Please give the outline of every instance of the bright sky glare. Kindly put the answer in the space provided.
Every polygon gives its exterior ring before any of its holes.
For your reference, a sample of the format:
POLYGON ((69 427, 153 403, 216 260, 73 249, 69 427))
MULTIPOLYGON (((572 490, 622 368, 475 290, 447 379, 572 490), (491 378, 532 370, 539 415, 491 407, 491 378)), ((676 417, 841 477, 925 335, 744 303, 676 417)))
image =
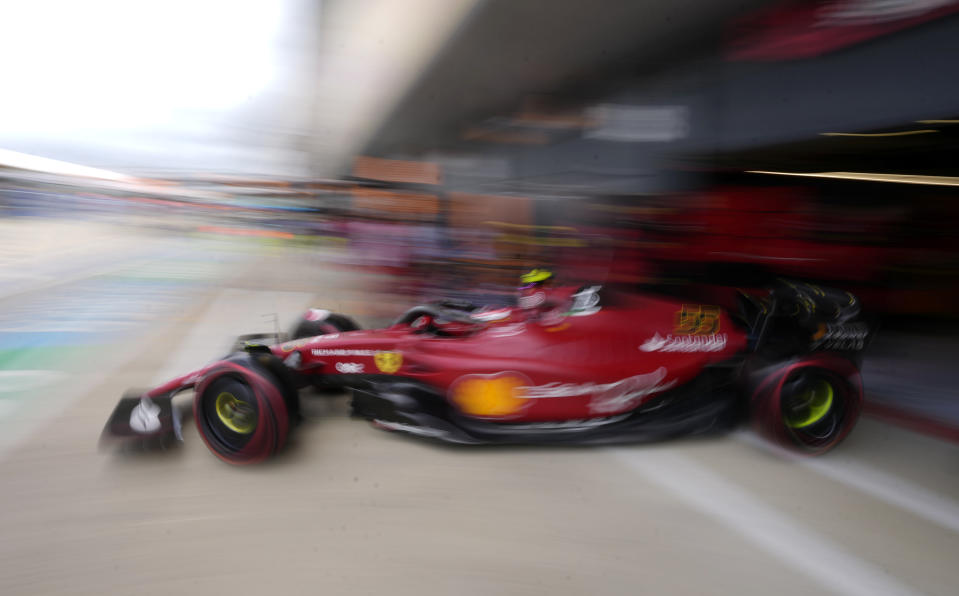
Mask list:
POLYGON ((5 91, 0 95, 0 128, 5 134, 86 131, 149 127, 166 124, 180 111, 227 110, 263 89, 269 83, 274 66, 276 41, 283 3, 272 0, 34 0, 5 3, 0 8, 0 51, 4 57, 0 69, 5 91))

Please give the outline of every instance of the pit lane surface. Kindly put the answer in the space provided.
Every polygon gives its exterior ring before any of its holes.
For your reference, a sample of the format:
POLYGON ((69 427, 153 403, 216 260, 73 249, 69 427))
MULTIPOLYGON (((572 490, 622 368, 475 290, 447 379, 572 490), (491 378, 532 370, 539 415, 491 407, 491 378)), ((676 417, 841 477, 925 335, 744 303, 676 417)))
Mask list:
MULTIPOLYGON (((125 233, 103 229, 96 235, 113 257, 118 280, 95 268, 41 289, 22 288, 3 299, 3 312, 18 312, 20 322, 43 323, 49 310, 32 307, 53 289, 110 300, 99 284, 114 292, 139 287, 129 271, 170 270, 188 279, 167 294, 156 289, 129 301, 143 308, 107 308, 85 318, 103 323, 72 337, 74 351, 46 359, 35 329, 3 331, 2 339, 12 346, 34 341, 29 360, 5 361, 0 371, 46 370, 58 373, 8 392, 16 405, 0 415, 0 537, 0 594, 225 594, 229 593, 350 594, 955 594, 959 579, 959 451, 952 445, 867 419, 834 455, 813 461, 794 461, 759 447, 747 432, 717 439, 617 448, 445 448, 377 430, 347 417, 345 398, 306 402, 308 422, 299 428, 289 449, 274 464, 251 468, 228 467, 208 453, 190 423, 181 449, 147 455, 99 453, 95 441, 118 396, 129 387, 150 385, 221 355, 236 334, 271 330, 273 312, 283 324, 305 306, 324 306, 351 313, 367 324, 396 306, 376 302, 371 278, 327 266, 335 256, 311 249, 190 237, 155 238, 148 255, 114 249, 125 233)), ((33 263, 33 272, 42 276, 58 264, 33 263)))

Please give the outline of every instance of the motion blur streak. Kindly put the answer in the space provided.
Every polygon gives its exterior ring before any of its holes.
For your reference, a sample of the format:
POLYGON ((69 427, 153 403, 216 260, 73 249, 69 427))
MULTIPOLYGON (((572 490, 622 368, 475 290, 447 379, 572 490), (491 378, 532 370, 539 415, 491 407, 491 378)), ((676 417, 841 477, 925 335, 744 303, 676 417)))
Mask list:
POLYGON ((122 174, 101 169, 88 167, 30 155, 4 149, 0 149, 0 167, 14 168, 44 172, 68 176, 75 176, 88 177, 119 181, 133 181, 133 177, 122 174))
POLYGON ((617 450, 613 452, 625 465, 642 475, 645 480, 667 489, 679 500, 741 534, 787 564, 798 568, 819 582, 821 587, 831 592, 851 596, 915 596, 921 593, 891 578, 882 570, 854 556, 814 533, 705 468, 682 456, 657 448, 639 452, 632 450, 617 450))
POLYGON ((749 173, 802 177, 823 178, 885 182, 939 186, 959 186, 959 178, 940 176, 928 176, 854 172, 815 172, 811 173, 795 172, 785 172, 750 170, 749 173))
POLYGON ((820 133, 821 136, 834 137, 886 137, 905 136, 934 133, 939 131, 932 129, 924 129, 918 130, 882 133, 850 133, 832 132, 820 133))

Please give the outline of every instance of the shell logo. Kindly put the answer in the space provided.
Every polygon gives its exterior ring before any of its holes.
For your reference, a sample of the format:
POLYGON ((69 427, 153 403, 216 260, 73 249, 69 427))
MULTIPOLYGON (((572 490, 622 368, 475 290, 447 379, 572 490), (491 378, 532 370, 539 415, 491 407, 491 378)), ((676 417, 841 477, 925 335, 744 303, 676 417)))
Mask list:
POLYGON ((287 353, 291 352, 307 344, 310 338, 305 338, 281 344, 281 348, 282 352, 287 353))
POLYGON ((452 385, 449 393, 451 401, 466 415, 485 418, 511 418, 522 412, 532 401, 522 396, 521 388, 531 386, 531 381, 525 375, 511 371, 486 375, 472 374, 460 377, 452 385))

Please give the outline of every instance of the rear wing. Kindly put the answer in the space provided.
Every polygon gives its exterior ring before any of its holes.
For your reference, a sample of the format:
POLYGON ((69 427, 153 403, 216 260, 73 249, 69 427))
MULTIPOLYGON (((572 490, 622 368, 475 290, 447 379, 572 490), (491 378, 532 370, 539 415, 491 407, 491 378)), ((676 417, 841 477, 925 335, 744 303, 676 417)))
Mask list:
POLYGON ((744 294, 740 294, 740 311, 749 328, 751 349, 756 352, 770 350, 803 353, 822 351, 857 353, 863 351, 874 336, 875 326, 863 316, 860 302, 857 297, 845 291, 797 281, 781 280, 770 291, 767 297, 758 298, 744 294))

